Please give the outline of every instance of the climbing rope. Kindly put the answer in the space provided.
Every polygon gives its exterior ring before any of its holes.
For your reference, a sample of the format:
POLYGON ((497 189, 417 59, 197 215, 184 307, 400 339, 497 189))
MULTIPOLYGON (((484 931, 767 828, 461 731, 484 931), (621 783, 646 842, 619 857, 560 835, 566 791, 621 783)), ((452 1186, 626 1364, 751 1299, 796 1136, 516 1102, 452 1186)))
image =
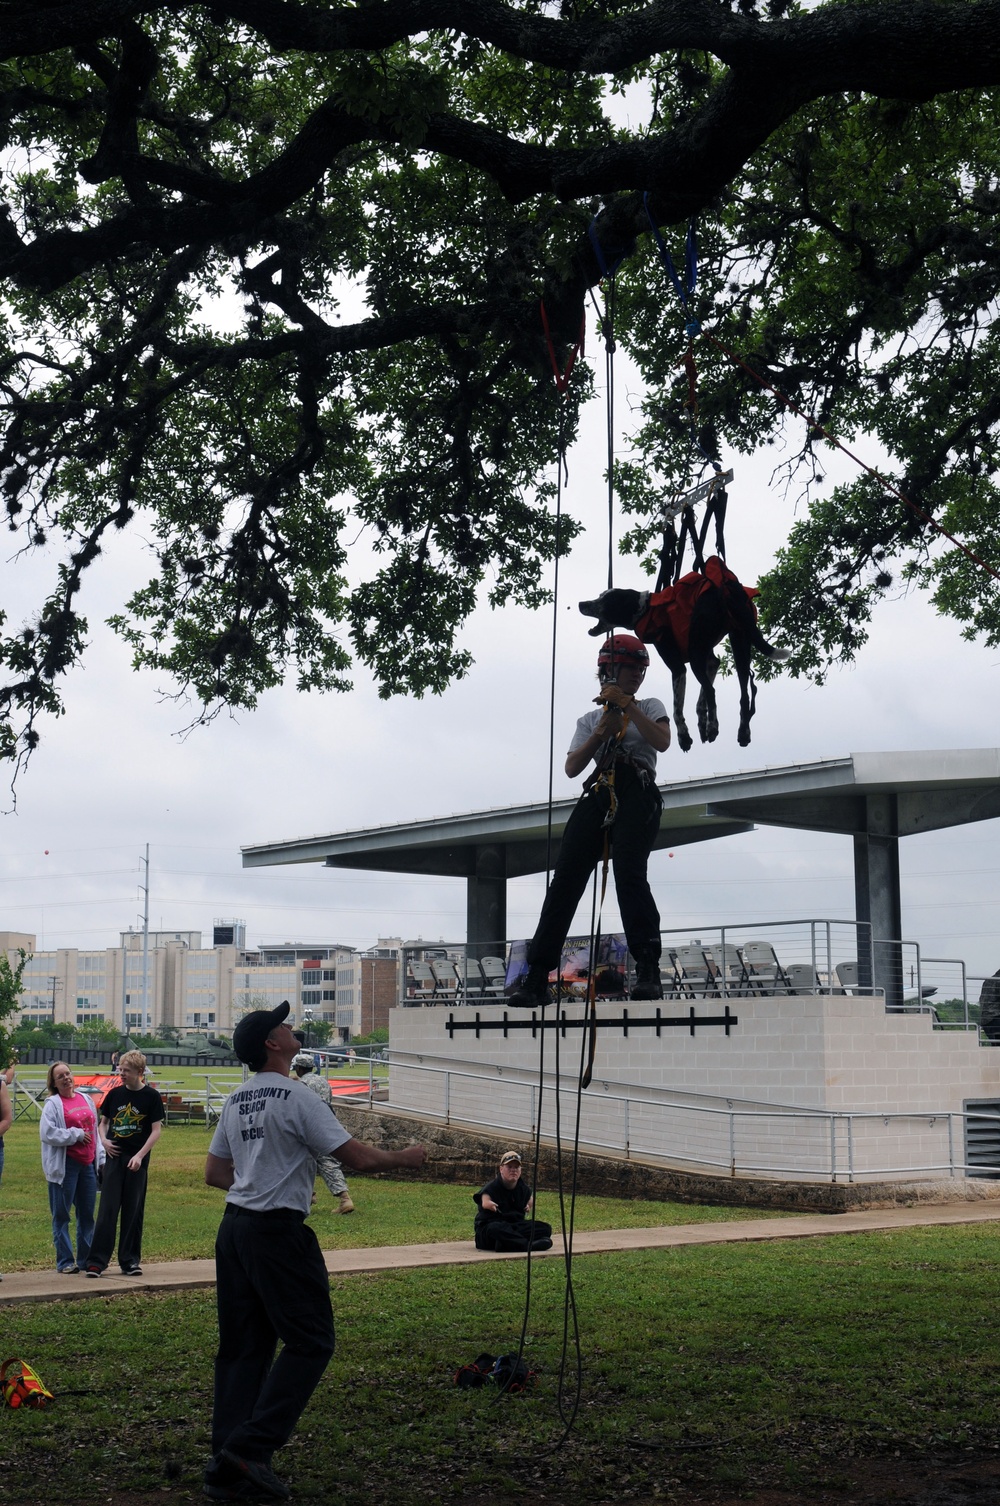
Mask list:
MULTIPOLYGON (((535 1453, 536 1458, 546 1457, 561 1448, 569 1436, 578 1412, 582 1388, 582 1356, 575 1296, 572 1281, 572 1249, 575 1208, 578 1139, 574 1139, 572 1162, 572 1185, 567 1218, 562 1141, 560 1031, 555 1031, 554 1131, 556 1167, 565 1274, 563 1331, 559 1365, 557 1405, 564 1432, 551 1444, 535 1453), (567 1408, 566 1376, 569 1360, 571 1334, 575 1357, 576 1383, 571 1405, 567 1408)), ((552 629, 550 658, 549 757, 546 838, 546 889, 551 881, 553 836, 556 674, 558 651, 559 575, 562 517, 562 493, 566 475, 566 432, 564 399, 567 393, 574 364, 584 348, 585 320, 579 338, 562 367, 557 358, 543 302, 540 307, 542 325, 559 402, 552 629)), ((545 1047, 546 1029, 539 1031, 538 1090, 533 1155, 532 1187, 537 1195, 545 1090, 545 1047)), ((526 1252, 525 1296, 517 1356, 519 1361, 523 1356, 530 1317, 532 1285, 532 1250, 526 1252)), ((561 1008, 561 980, 557 985, 556 1016, 561 1008)))
MULTIPOLYGON (((578 1414, 582 1391, 582 1352, 572 1268, 583 1092, 592 1080, 597 1038, 596 985, 603 905, 606 892, 611 848, 611 828, 617 807, 612 751, 620 745, 628 725, 627 715, 604 755, 610 766, 598 769, 596 782, 609 790, 609 809, 604 838, 599 901, 597 871, 595 866, 592 903, 586 1011, 589 1028, 581 1032, 581 1053, 576 1077, 575 1106, 568 1200, 566 1195, 562 1129, 560 1032, 558 1024, 562 1001, 560 976, 556 990, 554 1126, 556 1168, 565 1276, 562 1337, 556 1402, 564 1429, 560 1437, 534 1457, 543 1457, 558 1450, 570 1435, 578 1414), (572 1386, 567 1382, 571 1370, 574 1378, 572 1386)), ((546 839, 546 889, 551 881, 553 836, 556 671, 558 654, 559 569, 562 513, 562 493, 566 470, 565 408, 561 400, 559 406, 552 629, 550 659, 549 758, 546 839)), ((607 290, 604 314, 597 310, 605 340, 607 398, 608 488, 608 586, 613 587, 614 531, 614 270, 606 267, 598 244, 592 235, 601 271, 606 274, 607 290)), ((575 361, 584 350, 585 328, 562 365, 557 357, 544 302, 539 305, 542 327, 558 397, 566 398, 575 361)), ((540 1032, 537 1111, 533 1163, 533 1186, 537 1191, 545 1085, 544 1059, 546 1030, 540 1032)), ((530 1316, 532 1252, 527 1250, 525 1298, 517 1358, 522 1359, 530 1316)))

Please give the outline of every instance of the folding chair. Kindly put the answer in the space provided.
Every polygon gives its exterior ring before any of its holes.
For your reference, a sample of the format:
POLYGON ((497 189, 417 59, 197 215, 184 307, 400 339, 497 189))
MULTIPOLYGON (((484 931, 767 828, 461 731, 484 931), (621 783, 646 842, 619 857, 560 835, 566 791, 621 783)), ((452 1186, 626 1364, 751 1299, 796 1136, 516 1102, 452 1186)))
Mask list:
POLYGON ((661 984, 665 998, 679 998, 684 994, 677 966, 676 949, 670 948, 661 955, 660 966, 661 984))
POLYGON ((459 979, 454 963, 449 959, 434 959, 429 965, 434 981, 434 999, 455 1000, 459 989, 459 979))
POLYGON ((710 992, 714 992, 714 981, 705 951, 700 945, 677 946, 675 964, 680 992, 684 996, 704 997, 710 992))
POLYGON ((857 960, 838 963, 834 968, 841 992, 846 994, 858 992, 859 988, 859 966, 857 960))
POLYGON ((741 951, 746 971, 746 979, 752 993, 763 995, 776 995, 790 992, 787 973, 781 965, 771 944, 765 941, 749 941, 742 946, 741 951))
POLYGON ((484 979, 477 959, 473 957, 455 959, 454 965, 458 981, 458 997, 460 1001, 465 1002, 482 997, 484 989, 484 979))
POLYGON ((407 970, 407 995, 406 1004, 411 1007, 420 1007, 426 1002, 433 1000, 436 983, 430 967, 426 962, 410 961, 407 970))
POLYGON ((493 998, 503 996, 506 980, 506 965, 504 959, 494 956, 486 956, 479 959, 479 963, 484 979, 484 994, 493 998))
POLYGON ((724 980, 726 993, 742 993, 746 974, 739 950, 735 945, 727 944, 706 947, 705 955, 716 982, 716 991, 722 993, 718 980, 724 980))
POLYGON ((788 966, 785 970, 791 993, 802 995, 818 994, 825 991, 821 983, 816 969, 812 964, 796 963, 788 966))

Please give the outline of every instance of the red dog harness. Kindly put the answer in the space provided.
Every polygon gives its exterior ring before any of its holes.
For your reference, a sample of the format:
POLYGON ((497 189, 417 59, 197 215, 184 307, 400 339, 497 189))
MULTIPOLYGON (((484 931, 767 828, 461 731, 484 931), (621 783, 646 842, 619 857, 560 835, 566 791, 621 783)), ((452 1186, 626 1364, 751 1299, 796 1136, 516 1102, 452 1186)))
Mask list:
MULTIPOLYGON (((688 657, 691 626, 696 605, 705 593, 714 588, 723 590, 731 583, 743 590, 750 601, 755 621, 757 615, 753 600, 759 593, 756 588, 744 586, 719 557, 714 555, 705 561, 704 572, 692 572, 683 576, 673 585, 650 596, 646 612, 634 625, 633 632, 644 642, 655 643, 666 628, 671 633, 679 651, 684 658, 688 657)), ((713 644, 720 642, 729 630, 730 624, 723 618, 713 644)))

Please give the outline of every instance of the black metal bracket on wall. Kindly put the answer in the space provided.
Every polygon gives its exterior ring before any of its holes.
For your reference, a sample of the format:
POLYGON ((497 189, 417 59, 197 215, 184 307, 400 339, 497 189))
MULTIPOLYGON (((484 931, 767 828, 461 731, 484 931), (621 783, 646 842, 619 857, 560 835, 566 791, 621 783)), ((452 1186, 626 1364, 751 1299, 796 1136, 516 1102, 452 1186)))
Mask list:
POLYGON ((505 1010, 500 1020, 483 1020, 477 1010, 474 1018, 456 1018, 454 1013, 449 1014, 446 1029, 450 1039, 459 1031, 474 1031, 478 1040, 484 1031, 502 1031, 505 1038, 512 1031, 530 1031, 534 1039, 539 1030, 560 1030, 564 1039, 568 1030, 596 1030, 620 1029, 626 1038, 632 1029, 655 1029, 658 1038, 664 1029, 686 1028, 692 1037, 699 1028, 722 1027, 728 1037, 739 1021, 727 1004, 722 1015, 697 1016, 693 1006, 685 1015, 666 1015, 658 1008, 654 1014, 631 1016, 625 1008, 619 1017, 610 1019, 595 1018, 587 1014, 571 1019, 562 1010, 556 1018, 539 1018, 536 1011, 532 1011, 530 1019, 519 1015, 511 1018, 505 1010))

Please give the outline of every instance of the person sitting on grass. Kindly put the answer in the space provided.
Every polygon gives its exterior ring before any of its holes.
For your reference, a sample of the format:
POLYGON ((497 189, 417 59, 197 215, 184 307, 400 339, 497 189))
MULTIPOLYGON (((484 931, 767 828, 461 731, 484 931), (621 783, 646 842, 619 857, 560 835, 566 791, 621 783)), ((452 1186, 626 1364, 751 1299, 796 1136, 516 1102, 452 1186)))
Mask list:
POLYGON ((472 1197, 477 1207, 474 1229, 476 1248, 496 1252, 512 1251, 545 1250, 552 1248, 551 1225, 534 1218, 532 1189, 522 1178, 522 1163, 520 1153, 510 1150, 500 1157, 498 1175, 472 1197))
POLYGON ((158 1092, 144 1082, 146 1059, 140 1051, 130 1049, 121 1056, 119 1066, 123 1085, 111 1089, 102 1101, 99 1130, 106 1154, 98 1216, 85 1273, 89 1277, 100 1277, 111 1260, 117 1236, 119 1262, 123 1276, 141 1276, 141 1249, 149 1154, 160 1137, 164 1116, 163 1102, 158 1092))

